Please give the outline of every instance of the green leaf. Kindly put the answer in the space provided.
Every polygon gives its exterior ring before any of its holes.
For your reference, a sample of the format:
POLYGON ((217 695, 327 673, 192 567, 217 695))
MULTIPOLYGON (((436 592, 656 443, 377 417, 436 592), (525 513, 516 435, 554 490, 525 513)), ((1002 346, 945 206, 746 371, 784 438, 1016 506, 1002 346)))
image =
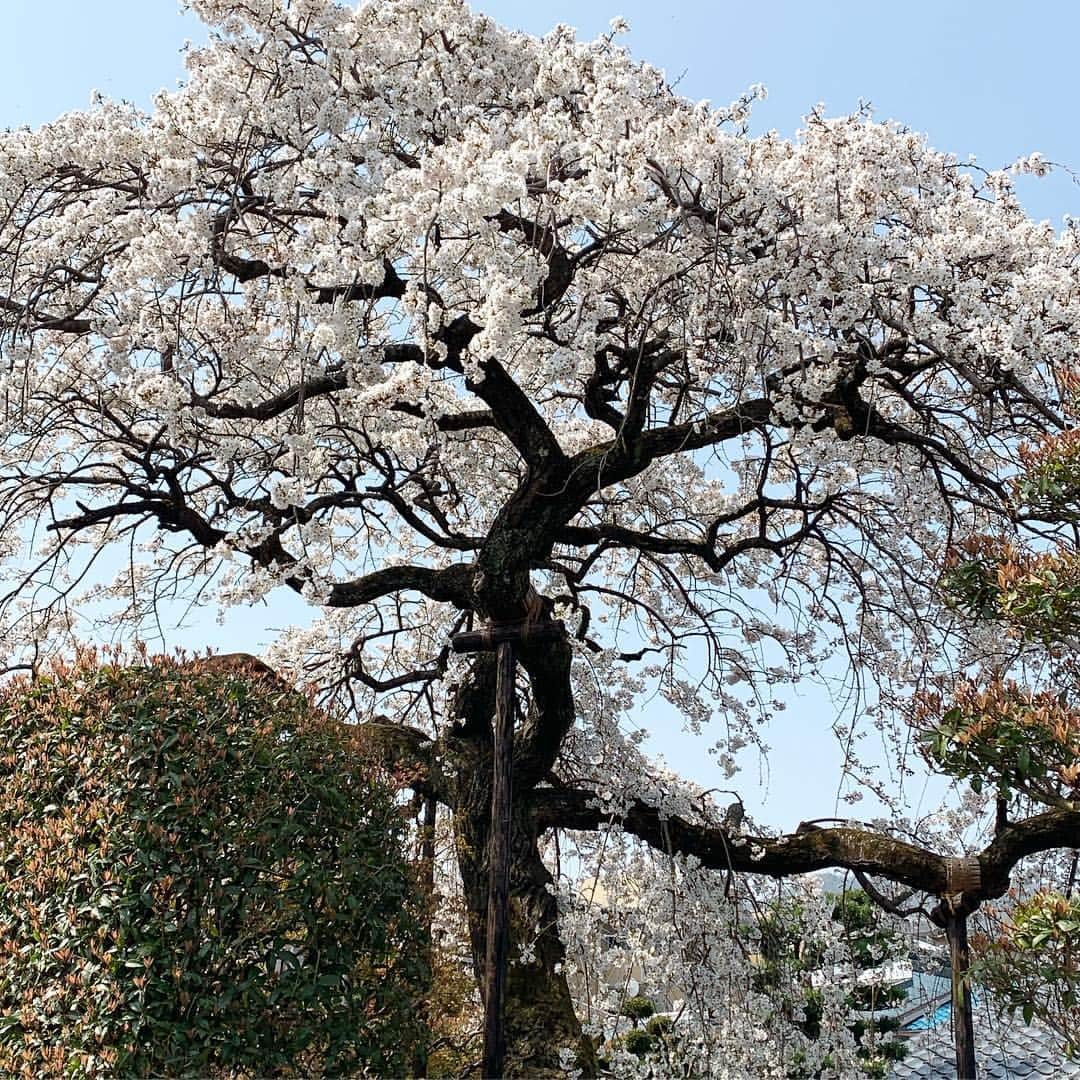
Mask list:
POLYGON ((1019 772, 1022 777, 1026 777, 1030 772, 1032 759, 1030 749, 1026 744, 1019 749, 1017 761, 1017 767, 1019 772))

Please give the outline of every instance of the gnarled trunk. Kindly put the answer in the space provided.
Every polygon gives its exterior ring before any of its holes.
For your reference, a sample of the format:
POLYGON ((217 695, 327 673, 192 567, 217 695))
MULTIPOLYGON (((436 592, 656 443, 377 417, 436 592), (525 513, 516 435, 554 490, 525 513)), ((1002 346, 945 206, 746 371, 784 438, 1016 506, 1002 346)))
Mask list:
MULTIPOLYGON (((556 898, 546 888, 553 879, 541 860, 536 837, 527 828, 520 811, 515 811, 511 849, 510 882, 509 960, 505 989, 506 1076, 564 1076, 559 1066, 559 1051, 565 1048, 574 1051, 587 1076, 596 1068, 591 1044, 582 1036, 565 977, 560 970, 566 954, 558 934, 556 898)), ((454 820, 458 862, 466 897, 471 948, 478 982, 483 985, 487 911, 488 865, 486 854, 487 812, 463 813, 460 806, 454 820)))
MULTIPOLYGON (((510 853, 509 963, 505 986, 506 1077, 561 1077, 560 1050, 570 1049, 586 1077, 595 1074, 595 1057, 592 1044, 582 1034, 562 967, 566 954, 558 933, 556 897, 547 889, 553 879, 540 857, 538 839, 528 804, 530 790, 514 791, 510 853)), ((455 848, 466 901, 473 964, 479 985, 483 988, 488 894, 488 843, 491 807, 491 721, 494 699, 494 668, 486 658, 477 662, 472 681, 459 692, 456 704, 457 723, 447 746, 452 751, 455 848)))

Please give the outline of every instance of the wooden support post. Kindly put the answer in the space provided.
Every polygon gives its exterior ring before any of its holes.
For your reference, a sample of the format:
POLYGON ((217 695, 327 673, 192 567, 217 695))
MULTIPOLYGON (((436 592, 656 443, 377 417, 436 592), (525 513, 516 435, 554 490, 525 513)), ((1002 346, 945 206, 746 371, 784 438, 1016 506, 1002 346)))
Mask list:
POLYGON ((945 928, 950 951, 952 1002, 951 1016, 954 1037, 957 1073, 959 1080, 976 1080, 977 1074, 974 1039, 972 1001, 968 974, 970 962, 967 929, 968 912, 960 905, 949 905, 945 928))
MULTIPOLYGON (((425 903, 424 915, 428 933, 426 947, 427 966, 426 991, 418 1007, 422 1026, 426 1027, 430 1018, 431 989, 434 976, 434 953, 432 929, 435 903, 435 883, 434 879, 437 814, 437 801, 430 795, 424 799, 422 821, 419 828, 419 872, 421 892, 425 903)), ((421 1042, 414 1052, 411 1067, 413 1080, 426 1080, 428 1073, 428 1048, 421 1042)))
POLYGON ((489 846, 489 880, 485 969, 484 1079, 503 1077, 506 1050, 504 1024, 505 978, 508 946, 510 857, 515 663, 514 644, 505 640, 497 646, 496 713, 494 728, 492 810, 489 846))
POLYGON ((452 648, 459 653, 495 650, 497 667, 491 815, 489 835, 489 880, 485 951, 483 1080, 502 1080, 506 1051, 504 1006, 508 947, 512 788, 516 662, 515 642, 553 640, 565 633, 562 622, 525 620, 520 622, 493 624, 480 631, 460 633, 451 640, 452 648))
POLYGON ((977 1080, 972 1003, 969 973, 970 962, 967 931, 967 919, 979 906, 982 888, 981 865, 978 857, 952 857, 946 860, 947 889, 930 915, 930 919, 945 930, 949 946, 951 966, 951 1017, 958 1080, 977 1080))

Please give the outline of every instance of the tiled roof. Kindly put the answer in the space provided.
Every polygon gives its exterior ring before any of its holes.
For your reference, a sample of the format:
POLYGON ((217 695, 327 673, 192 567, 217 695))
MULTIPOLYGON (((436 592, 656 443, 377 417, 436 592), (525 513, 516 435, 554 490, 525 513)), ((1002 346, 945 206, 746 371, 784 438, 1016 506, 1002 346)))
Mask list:
MULTIPOLYGON (((1041 1078, 1080 1077, 1080 1061, 1071 1061, 1061 1052, 1061 1039, 1049 1029, 1035 1021, 1026 1026, 1020 1017, 997 1016, 986 1008, 977 1009, 974 1020, 978 1080, 1037 1080, 1041 1078)), ((895 1063, 889 1075, 896 1080, 955 1080, 956 1070, 951 1024, 945 1023, 932 1029, 914 1034, 907 1042, 908 1053, 903 1061, 895 1063)))

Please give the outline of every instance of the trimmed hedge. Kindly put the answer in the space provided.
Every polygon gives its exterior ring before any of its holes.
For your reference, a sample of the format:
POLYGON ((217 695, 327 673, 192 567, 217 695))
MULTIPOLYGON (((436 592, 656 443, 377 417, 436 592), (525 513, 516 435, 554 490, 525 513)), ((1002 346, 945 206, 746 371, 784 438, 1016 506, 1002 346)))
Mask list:
POLYGON ((0 1073, 27 1075, 295 1075, 402 1074, 422 1038, 410 988, 424 986, 426 950, 414 882, 403 852, 402 819, 391 792, 366 766, 346 726, 333 722, 265 673, 159 661, 143 667, 101 666, 85 658, 33 681, 17 680, 0 689, 0 1073))

